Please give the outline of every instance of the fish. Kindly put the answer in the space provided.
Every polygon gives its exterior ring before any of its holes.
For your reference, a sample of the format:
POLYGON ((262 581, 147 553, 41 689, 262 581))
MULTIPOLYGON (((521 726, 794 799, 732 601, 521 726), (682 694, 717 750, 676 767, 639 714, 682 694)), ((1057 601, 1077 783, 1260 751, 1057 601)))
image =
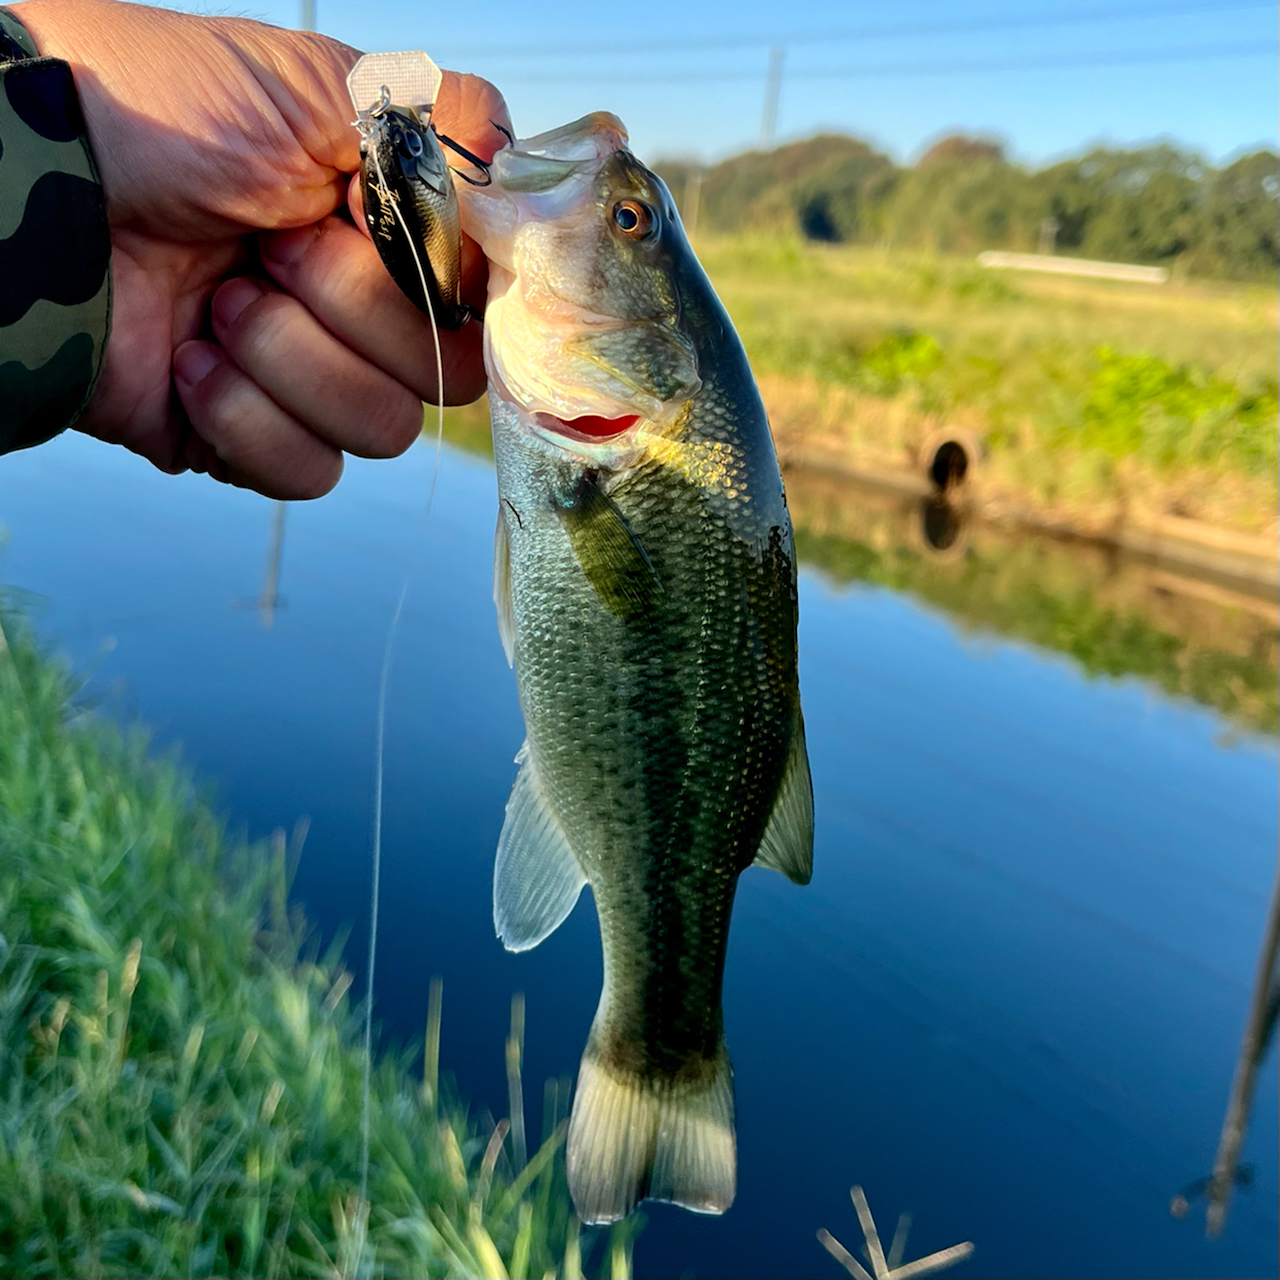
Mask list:
POLYGON ((735 1196, 737 1162, 732 1068, 724 1034, 721 994, 737 877, 754 862, 805 885, 812 872, 813 802, 797 671, 797 570, 790 519, 768 421, 741 342, 687 240, 666 185, 631 153, 623 124, 613 115, 600 113, 498 150, 486 186, 460 190, 462 224, 490 261, 484 336, 498 492, 494 592, 502 642, 514 670, 526 732, 495 858, 494 927, 507 950, 534 948, 561 924, 589 883, 598 915, 605 964, 601 998, 583 1051, 567 1137, 567 1179, 578 1216, 586 1223, 616 1222, 647 1197, 708 1214, 724 1213, 735 1196))

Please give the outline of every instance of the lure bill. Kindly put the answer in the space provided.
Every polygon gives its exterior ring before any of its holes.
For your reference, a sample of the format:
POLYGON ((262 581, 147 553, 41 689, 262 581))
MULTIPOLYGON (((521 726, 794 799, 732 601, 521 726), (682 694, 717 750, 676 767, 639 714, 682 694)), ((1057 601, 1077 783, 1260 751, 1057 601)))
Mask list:
POLYGON ((461 189, 463 227, 490 259, 485 348, 499 493, 494 592, 504 646, 514 665, 527 735, 496 856, 494 926, 508 950, 533 948, 559 926, 590 883, 603 941, 605 983, 580 1067, 566 1150, 571 1193, 584 1223, 616 1221, 647 1196, 718 1214, 735 1198, 736 1166, 732 1073, 722 1025, 721 990, 737 879, 754 862, 806 884, 811 874, 813 809, 796 664, 797 584, 792 532, 769 426, 743 348, 688 243, 666 186, 631 154, 620 121, 602 113, 497 152, 487 186, 461 189))
POLYGON ((470 318, 471 311, 461 300, 461 225, 452 174, 440 138, 430 120, 441 73, 424 53, 366 54, 347 78, 361 136, 361 183, 366 223, 386 269, 403 292, 442 328, 456 331, 470 318))

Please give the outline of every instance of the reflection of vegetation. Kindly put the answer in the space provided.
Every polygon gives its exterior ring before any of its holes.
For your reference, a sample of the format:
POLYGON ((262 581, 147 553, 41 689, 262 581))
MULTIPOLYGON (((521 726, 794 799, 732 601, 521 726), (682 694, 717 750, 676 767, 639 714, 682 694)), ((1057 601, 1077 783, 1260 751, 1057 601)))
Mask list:
MULTIPOLYGON (((147 760, 144 743, 73 709, 70 679, 6 616, 0 638, 0 1275, 507 1275, 582 1275, 577 1230, 556 1158, 561 1130, 518 1172, 501 1123, 491 1136, 477 1131, 459 1104, 438 1097, 433 1057, 420 1086, 388 1060, 373 1075, 369 1205, 358 1199, 363 1058, 358 1020, 344 995, 351 979, 334 956, 319 962, 304 950, 304 924, 287 911, 284 841, 269 861, 262 850, 233 845, 175 765, 147 760)), ((629 1274, 629 1237, 614 1236, 613 1274, 629 1274)))
MULTIPOLYGON (((471 453, 492 458, 493 452, 487 397, 472 405, 446 409, 443 437, 452 444, 471 453)), ((436 430, 434 413, 428 409, 425 430, 428 439, 434 439, 436 430)))
POLYGON ((1177 580, 1137 565, 1125 567, 1099 552, 1028 535, 1015 536, 987 528, 972 528, 965 555, 944 562, 928 555, 911 527, 919 514, 893 500, 801 472, 788 476, 788 488, 801 560, 842 581, 865 581, 907 592, 943 609, 963 623, 1067 654, 1091 674, 1140 677, 1173 694, 1187 696, 1224 712, 1245 727, 1274 732, 1280 719, 1275 622, 1239 608, 1176 593, 1177 580))

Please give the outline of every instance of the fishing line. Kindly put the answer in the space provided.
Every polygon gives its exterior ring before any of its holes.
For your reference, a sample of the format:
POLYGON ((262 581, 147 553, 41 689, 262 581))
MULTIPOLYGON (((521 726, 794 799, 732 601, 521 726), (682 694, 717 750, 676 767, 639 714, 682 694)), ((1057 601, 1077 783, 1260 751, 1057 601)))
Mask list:
POLYGON ((432 330, 437 376, 437 432, 435 453, 427 502, 414 541, 409 564, 395 604, 384 649, 380 674, 376 718, 370 919, 364 1025, 364 1052, 361 1117, 360 1202, 367 1207, 370 1151, 373 1001, 379 909, 387 693, 394 650, 408 589, 420 555, 425 529, 434 502, 442 451, 444 408, 443 365, 439 332, 417 244, 400 211, 398 200, 387 182, 375 147, 367 149, 374 162, 379 193, 386 200, 407 240, 418 273, 432 330))

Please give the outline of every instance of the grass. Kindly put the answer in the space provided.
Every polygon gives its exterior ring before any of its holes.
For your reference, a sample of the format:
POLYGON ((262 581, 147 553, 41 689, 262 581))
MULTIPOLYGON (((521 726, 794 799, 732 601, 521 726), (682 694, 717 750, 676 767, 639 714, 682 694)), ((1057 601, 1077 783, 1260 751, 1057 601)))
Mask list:
MULTIPOLYGON (((289 848, 281 835, 267 848, 232 841, 176 761, 152 759, 142 734, 123 732, 80 706, 70 672, 40 652, 23 625, 7 612, 0 624, 0 1276, 290 1275, 581 1276, 593 1243, 604 1243, 601 1264, 611 1275, 629 1275, 634 1220, 605 1237, 581 1238, 563 1179, 561 1090, 550 1090, 544 1143, 525 1163, 507 1122, 479 1124, 438 1080, 439 992, 421 1080, 410 1076, 408 1054, 383 1058, 372 1075, 368 1200, 360 1200, 362 1031, 340 955, 316 956, 305 922, 287 908, 289 848)), ((519 1099, 519 1038, 513 1026, 513 1114, 524 1115, 519 1099)))
POLYGON ((965 259, 865 248, 814 245, 786 238, 700 238, 697 250, 748 348, 783 453, 813 442, 868 464, 914 466, 925 438, 942 428, 967 431, 983 447, 982 493, 1006 504, 1062 513, 1084 527, 1103 527, 1121 517, 1179 515, 1259 534, 1277 530, 1277 306, 1274 288, 1179 281, 1160 288, 1112 282, 990 272, 965 259))

